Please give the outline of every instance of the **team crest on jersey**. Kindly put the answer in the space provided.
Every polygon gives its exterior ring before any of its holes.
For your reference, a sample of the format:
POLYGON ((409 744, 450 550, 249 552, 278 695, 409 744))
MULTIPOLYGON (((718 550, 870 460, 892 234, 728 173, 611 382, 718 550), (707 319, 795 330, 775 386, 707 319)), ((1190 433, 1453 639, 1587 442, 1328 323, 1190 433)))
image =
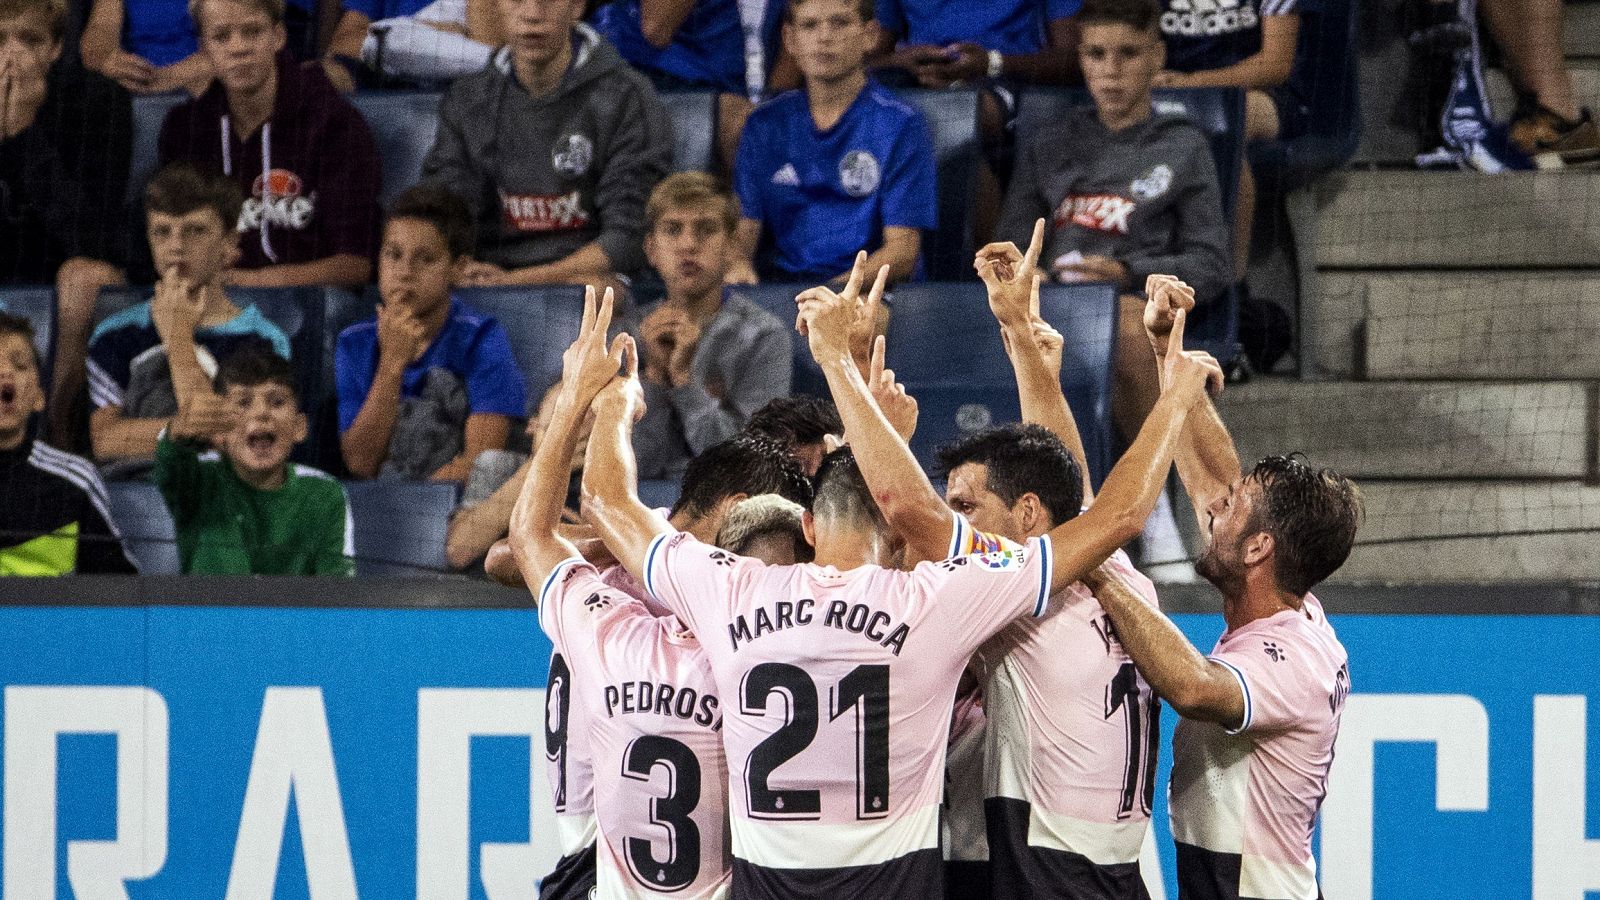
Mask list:
POLYGON ((556 141, 552 150, 552 166, 557 173, 569 177, 577 177, 586 173, 592 164, 594 152, 592 141, 585 135, 574 133, 563 136, 556 141))
POLYGON ((1010 546, 1002 549, 977 554, 973 557, 979 565, 994 571, 1004 571, 1024 568, 1026 564, 1026 549, 1019 546, 1010 546))
POLYGON ((856 150, 848 153, 842 158, 839 167, 840 182, 846 193, 853 197, 862 198, 871 195, 880 184, 881 172, 877 159, 868 151, 856 150))
POLYGON ((1136 199, 1146 201, 1155 199, 1165 194, 1169 190, 1173 177, 1173 171, 1169 166, 1163 163, 1156 166, 1142 177, 1133 181, 1130 187, 1131 192, 1136 199))

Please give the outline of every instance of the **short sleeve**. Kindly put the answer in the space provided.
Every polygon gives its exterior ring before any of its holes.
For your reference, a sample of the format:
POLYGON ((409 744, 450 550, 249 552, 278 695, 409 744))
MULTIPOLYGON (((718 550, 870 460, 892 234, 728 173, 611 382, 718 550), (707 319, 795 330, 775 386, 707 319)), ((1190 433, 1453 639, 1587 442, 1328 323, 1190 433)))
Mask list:
POLYGON ((1298 15, 1300 11, 1299 6, 1299 0, 1267 0, 1261 4, 1261 16, 1270 16, 1298 15))
POLYGON ((699 542, 686 532, 667 531, 657 536, 646 551, 645 585, 649 594, 697 633, 708 633, 731 618, 733 591, 740 572, 748 566, 760 564, 699 542))
POLYGON ((761 149, 771 139, 770 128, 764 127, 767 118, 753 114, 742 134, 737 152, 734 174, 734 188, 743 218, 765 222, 764 185, 759 173, 763 170, 761 163, 761 149))
POLYGON ((937 197, 933 143, 927 124, 919 113, 906 120, 901 129, 900 139, 894 142, 890 164, 884 178, 882 218, 885 225, 933 230, 937 224, 937 197))
POLYGON ((335 349, 335 374, 339 427, 341 433, 349 429, 360 412, 371 386, 373 365, 373 343, 357 330, 369 326, 357 325, 345 330, 340 336, 335 349))
POLYGON ((468 398, 472 414, 485 413, 519 417, 528 414, 523 375, 514 358, 507 333, 498 322, 488 319, 467 363, 466 377, 468 398))
MULTIPOLYGON (((1048 537, 1031 538, 1025 546, 987 536, 981 540, 997 540, 996 548, 958 554, 939 562, 921 562, 911 574, 917 594, 936 599, 944 608, 933 615, 953 630, 954 644, 966 654, 1018 617, 1029 615, 1037 617, 1046 613, 1051 588, 1052 548, 1048 537)), ((971 538, 958 534, 956 540, 969 547, 971 538)), ((959 519, 958 532, 971 528, 959 519)))
POLYGON ((602 614, 616 607, 637 601, 606 584, 597 570, 581 558, 574 557, 563 561, 553 568, 540 589, 537 610, 540 625, 555 646, 569 657, 569 665, 576 669, 588 660, 572 660, 575 648, 592 645, 596 626, 602 614))
POLYGON ((1301 646, 1290 642, 1282 633, 1266 632, 1236 642, 1226 650, 1214 653, 1209 658, 1230 670, 1239 681, 1244 694, 1245 717, 1238 727, 1228 733, 1270 732, 1288 729, 1304 719, 1311 703, 1327 701, 1325 695, 1319 697, 1315 683, 1305 667, 1308 660, 1302 659, 1301 646))

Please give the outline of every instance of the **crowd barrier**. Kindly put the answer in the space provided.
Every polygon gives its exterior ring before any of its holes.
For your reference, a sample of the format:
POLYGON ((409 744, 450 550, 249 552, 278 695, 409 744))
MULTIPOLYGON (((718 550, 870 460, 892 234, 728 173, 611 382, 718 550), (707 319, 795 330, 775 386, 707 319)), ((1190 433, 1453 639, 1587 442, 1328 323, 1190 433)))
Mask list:
MULTIPOLYGON (((78 579, 0 588, 0 680, 3 685, 3 897, 33 900, 60 898, 428 898, 432 900, 527 898, 556 857, 544 771, 545 679, 550 650, 521 594, 471 582, 374 579, 356 584, 307 580, 78 579)), ((1459 616, 1340 614, 1343 591, 1331 588, 1324 597, 1351 658, 1352 685, 1318 840, 1323 890, 1328 898, 1583 898, 1600 887, 1596 784, 1587 775, 1600 743, 1588 741, 1587 702, 1600 694, 1591 648, 1600 645, 1600 618, 1562 615, 1459 616)), ((1163 789, 1158 791, 1150 879, 1155 900, 1177 897, 1163 789)), ((1176 613, 1178 624, 1204 648, 1223 628, 1219 614, 1176 613)), ((1165 785, 1174 715, 1165 710, 1160 783, 1165 785)), ((1350 588, 1355 608, 1372 608, 1371 595, 1350 588)), ((1204 597, 1204 587, 1176 591, 1180 598, 1204 597)), ((1514 590, 1499 600, 1508 609, 1519 603, 1514 590)))

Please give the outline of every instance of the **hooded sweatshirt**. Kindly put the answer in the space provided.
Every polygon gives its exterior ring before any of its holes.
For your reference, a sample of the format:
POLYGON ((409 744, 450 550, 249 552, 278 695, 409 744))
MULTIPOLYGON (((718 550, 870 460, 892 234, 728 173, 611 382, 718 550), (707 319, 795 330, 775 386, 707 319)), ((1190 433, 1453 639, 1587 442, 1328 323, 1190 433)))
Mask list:
POLYGON ((1015 173, 1003 207, 997 238, 1026 244, 1036 218, 1047 218, 1047 240, 1041 265, 1049 270, 1058 258, 1073 253, 1111 257, 1128 267, 1132 288, 1141 289, 1149 273, 1171 274, 1189 283, 1202 300, 1218 296, 1230 285, 1232 273, 1228 229, 1223 220, 1218 178, 1206 138, 1196 127, 1180 116, 1159 114, 1115 133, 1108 131, 1091 107, 1074 110, 1060 125, 1041 130, 1018 150, 1015 173))
POLYGON ((628 273, 643 267, 644 207, 650 191, 671 169, 673 141, 669 116, 647 79, 623 61, 614 48, 587 25, 575 25, 573 65, 550 95, 533 98, 514 77, 509 50, 501 50, 482 72, 456 80, 442 100, 436 141, 424 164, 424 177, 451 189, 471 205, 477 225, 477 258, 508 268, 544 265, 564 258, 593 241, 600 245, 615 272, 628 273))
POLYGON ((187 162, 203 171, 228 175, 237 183, 246 200, 237 226, 241 236, 239 269, 258 269, 274 264, 307 263, 342 253, 372 258, 378 233, 381 164, 370 130, 358 111, 338 93, 320 69, 303 69, 284 52, 277 58, 277 92, 271 117, 247 137, 234 129, 224 88, 217 80, 199 97, 174 108, 165 119, 159 139, 160 163, 187 162))

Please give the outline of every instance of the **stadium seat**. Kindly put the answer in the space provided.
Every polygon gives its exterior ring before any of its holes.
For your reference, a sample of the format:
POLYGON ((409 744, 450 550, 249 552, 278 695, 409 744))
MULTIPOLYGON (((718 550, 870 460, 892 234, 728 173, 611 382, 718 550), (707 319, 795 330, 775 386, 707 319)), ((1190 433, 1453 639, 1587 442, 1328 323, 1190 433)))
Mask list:
POLYGON ((793 393, 827 397, 828 389, 821 371, 812 358, 805 338, 792 328, 796 313, 795 295, 808 286, 793 284, 732 285, 724 289, 724 297, 736 292, 773 315, 781 322, 790 327, 793 352, 793 371, 791 389, 793 393))
POLYGON ((716 117, 716 93, 708 91, 663 91, 659 95, 671 118, 674 135, 674 171, 710 170, 713 164, 716 117))
POLYGON ((344 483, 353 519, 356 571, 359 576, 416 575, 448 571, 444 549, 449 518, 457 503, 460 488, 453 482, 414 482, 384 479, 344 483))
MULTIPOLYGON (((324 288, 229 288, 230 298, 243 307, 254 303, 266 318, 278 326, 287 336, 300 387, 302 409, 307 415, 312 431, 306 442, 296 448, 293 458, 299 462, 316 465, 317 427, 322 399, 327 391, 322 380, 325 366, 322 361, 324 322, 324 288)), ((153 291, 148 288, 115 287, 102 290, 96 301, 93 320, 96 325, 112 314, 149 299, 153 291)))
MULTIPOLYGON (((1231 226, 1243 156, 1244 92, 1235 88, 1201 88, 1197 89, 1161 89, 1154 92, 1154 102, 1157 112, 1186 116, 1207 136, 1221 187, 1224 220, 1231 226)), ((1205 349, 1226 365, 1239 356, 1237 298, 1231 292, 1199 307, 1186 328, 1192 349, 1205 349)), ((1028 140, 1039 131, 1061 121, 1068 110, 1091 102, 1085 89, 1029 89, 1021 94, 1016 127, 1018 144, 1028 140)))
MULTIPOLYGON (((935 449, 973 431, 1021 419, 1015 379, 981 285, 968 282, 903 286, 896 290, 888 337, 886 363, 920 404, 920 419, 911 447, 924 466, 933 469, 935 449)), ((1110 366, 1115 330, 1115 291, 1108 285, 1054 286, 1041 297, 1041 314, 1067 336, 1061 377, 1086 447, 1092 475, 1098 480, 1108 468, 1110 444, 1109 409, 1110 366)))
POLYGON ((355 93, 349 97, 369 125, 384 169, 379 203, 385 208, 401 192, 419 181, 424 160, 436 137, 440 94, 435 92, 403 91, 377 91, 355 93))
POLYGON ((1309 88, 1310 132, 1286 140, 1257 142, 1248 148, 1249 158, 1265 191, 1284 192, 1304 185, 1321 174, 1340 168, 1354 156, 1361 138, 1361 98, 1358 73, 1356 4, 1327 0, 1308 0, 1297 5, 1300 21, 1292 82, 1309 88))
POLYGON ((180 575, 180 565, 174 524, 158 488, 152 483, 145 481, 113 481, 106 484, 112 517, 135 557, 143 575, 180 575))
POLYGON ((638 482, 637 490, 640 500, 648 507, 655 509, 670 509, 676 502, 680 494, 681 484, 675 479, 643 479, 638 482))
POLYGON ((572 285, 459 288, 454 292, 466 304, 497 319, 507 332, 515 358, 524 375, 530 416, 534 414, 545 392, 561 378, 562 354, 577 336, 582 317, 584 288, 572 285))
POLYGON ((188 99, 187 94, 176 93, 133 97, 133 130, 131 159, 126 201, 130 208, 142 207, 142 197, 146 184, 157 168, 159 160, 159 134, 167 113, 188 99))
POLYGON ((974 280, 971 264, 973 251, 968 216, 972 204, 980 150, 977 128, 978 99, 975 90, 919 90, 899 91, 906 101, 921 110, 932 134, 937 165, 938 223, 934 233, 926 236, 922 248, 922 259, 926 276, 931 281, 974 280))
POLYGON ((26 319, 32 326, 35 333, 35 346, 43 363, 43 369, 40 374, 41 382, 47 386, 51 372, 55 319, 54 288, 47 286, 17 286, 0 288, 0 311, 26 319))

